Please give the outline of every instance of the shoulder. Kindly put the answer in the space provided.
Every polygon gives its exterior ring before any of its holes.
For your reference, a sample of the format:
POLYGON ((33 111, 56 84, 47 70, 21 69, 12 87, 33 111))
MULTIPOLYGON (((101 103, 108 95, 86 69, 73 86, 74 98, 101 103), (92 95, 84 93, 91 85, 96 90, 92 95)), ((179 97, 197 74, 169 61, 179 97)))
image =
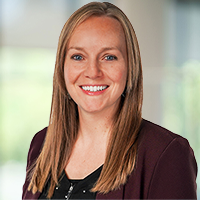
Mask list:
POLYGON ((47 130, 47 127, 46 127, 40 131, 34 135, 34 136, 31 142, 28 154, 28 160, 27 167, 29 167, 32 163, 33 162, 34 162, 37 157, 38 157, 43 145, 45 138, 47 130))
POLYGON ((139 135, 139 148, 145 148, 146 150, 150 148, 150 149, 158 151, 159 150, 163 151, 166 148, 174 143, 176 143, 178 148, 178 146, 182 146, 182 148, 190 148, 189 144, 187 140, 181 136, 174 133, 160 126, 148 121, 143 119, 140 130, 139 135))
POLYGON ((45 128, 36 133, 33 138, 31 142, 31 145, 38 146, 40 147, 42 145, 46 135, 47 129, 47 127, 45 127, 45 128))
POLYGON ((161 157, 165 155, 165 156, 168 155, 168 158, 172 156, 176 156, 180 159, 187 156, 194 157, 194 153, 192 149, 189 144, 188 140, 179 135, 176 134, 160 126, 146 120, 143 120, 141 126, 139 134, 138 155, 138 156, 142 157, 146 159, 148 156, 148 163, 154 165, 161 157))
POLYGON ((179 135, 175 134, 168 130, 162 127, 145 120, 143 120, 141 126, 139 134, 138 152, 138 156, 136 166, 136 172, 145 174, 145 177, 143 177, 143 183, 145 183, 146 193, 148 197, 155 198, 159 198, 163 197, 170 198, 183 198, 187 197, 188 198, 195 197, 196 180, 197 170, 197 166, 193 151, 189 144, 187 140, 179 135))
POLYGON ((28 187, 30 179, 30 171, 31 167, 39 155, 41 151, 45 138, 47 130, 47 127, 43 129, 42 130, 35 134, 31 142, 29 150, 27 159, 26 174, 25 182, 23 186, 23 190, 22 199, 37 199, 40 193, 32 194, 32 192, 28 191, 28 187))

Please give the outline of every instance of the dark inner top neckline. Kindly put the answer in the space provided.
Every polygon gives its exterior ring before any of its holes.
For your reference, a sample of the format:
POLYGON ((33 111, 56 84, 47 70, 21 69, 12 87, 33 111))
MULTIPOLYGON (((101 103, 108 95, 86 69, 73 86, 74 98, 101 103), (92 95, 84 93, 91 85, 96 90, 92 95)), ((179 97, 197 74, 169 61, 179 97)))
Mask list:
MULTIPOLYGON (((82 179, 68 179, 64 169, 59 179, 59 183, 58 184, 55 188, 54 193, 51 199, 96 199, 96 191, 95 193, 90 191, 98 179, 100 175, 103 165, 100 166, 100 167, 95 170, 90 174, 84 178, 82 179)), ((39 198, 40 199, 46 199, 47 193, 49 186, 49 181, 48 181, 42 193, 39 198)))

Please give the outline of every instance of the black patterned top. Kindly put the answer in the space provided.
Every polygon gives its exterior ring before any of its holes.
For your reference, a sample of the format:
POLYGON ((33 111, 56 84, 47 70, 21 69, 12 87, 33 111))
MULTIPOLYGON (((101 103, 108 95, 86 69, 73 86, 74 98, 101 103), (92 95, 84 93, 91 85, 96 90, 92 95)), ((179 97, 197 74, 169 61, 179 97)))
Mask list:
MULTIPOLYGON (((102 166, 99 167, 99 168, 83 179, 79 180, 70 180, 66 175, 64 170, 60 178, 58 186, 55 187, 54 193, 51 199, 67 199, 65 200, 72 199, 96 199, 96 193, 91 192, 90 190, 99 178, 102 168, 102 166)), ((47 182, 46 186, 40 196, 39 199, 47 199, 47 193, 49 185, 49 182, 47 182)))

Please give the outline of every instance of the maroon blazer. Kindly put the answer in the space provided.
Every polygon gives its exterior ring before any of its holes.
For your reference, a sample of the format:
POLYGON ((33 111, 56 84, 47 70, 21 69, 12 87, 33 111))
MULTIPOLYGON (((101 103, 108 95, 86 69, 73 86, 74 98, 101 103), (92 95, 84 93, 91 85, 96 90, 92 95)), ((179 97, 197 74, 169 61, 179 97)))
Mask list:
MULTIPOLYGON (((197 199, 196 193, 197 187, 196 183, 197 169, 197 165, 193 151, 189 145, 188 141, 182 137, 148 121, 143 120, 139 134, 139 139, 138 154, 135 168, 128 180, 126 184, 121 186, 118 190, 110 192, 104 195, 97 193, 96 199, 197 199)), ((46 133, 47 127, 35 135, 31 143, 28 155, 27 168, 28 169, 38 156, 41 150, 46 133)), ((22 199, 38 199, 40 193, 33 194, 27 190, 29 183, 27 176, 23 187, 23 192, 22 199)))

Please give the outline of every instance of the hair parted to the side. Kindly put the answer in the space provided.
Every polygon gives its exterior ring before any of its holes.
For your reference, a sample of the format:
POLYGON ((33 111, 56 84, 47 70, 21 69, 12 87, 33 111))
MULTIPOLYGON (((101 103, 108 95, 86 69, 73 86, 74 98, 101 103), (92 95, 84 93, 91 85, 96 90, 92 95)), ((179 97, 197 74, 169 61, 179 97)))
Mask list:
POLYGON ((74 144, 76 140, 79 126, 79 121, 76 103, 71 99, 68 98, 68 94, 65 83, 64 76, 64 62, 68 43, 76 27, 91 16, 105 16, 117 19, 122 25, 125 35, 127 49, 128 65, 128 71, 127 82, 125 90, 125 97, 122 97, 120 105, 114 120, 109 143, 107 149, 106 159, 100 176, 92 191, 96 191, 102 193, 107 193, 113 190, 118 189, 121 185, 126 183, 128 177, 134 169, 137 152, 137 137, 140 126, 142 120, 141 115, 142 107, 143 91, 142 70, 140 54, 138 43, 133 27, 126 16, 119 8, 112 4, 107 2, 93 2, 83 6, 71 15, 71 16, 65 24, 60 34, 57 52, 53 84, 53 91, 50 121, 43 148, 36 162, 29 173, 30 179, 29 189, 34 193, 38 191, 41 193, 48 179, 50 181, 50 185, 47 198, 51 198, 53 194, 55 186, 58 184, 58 179, 65 167, 70 156, 74 144))

